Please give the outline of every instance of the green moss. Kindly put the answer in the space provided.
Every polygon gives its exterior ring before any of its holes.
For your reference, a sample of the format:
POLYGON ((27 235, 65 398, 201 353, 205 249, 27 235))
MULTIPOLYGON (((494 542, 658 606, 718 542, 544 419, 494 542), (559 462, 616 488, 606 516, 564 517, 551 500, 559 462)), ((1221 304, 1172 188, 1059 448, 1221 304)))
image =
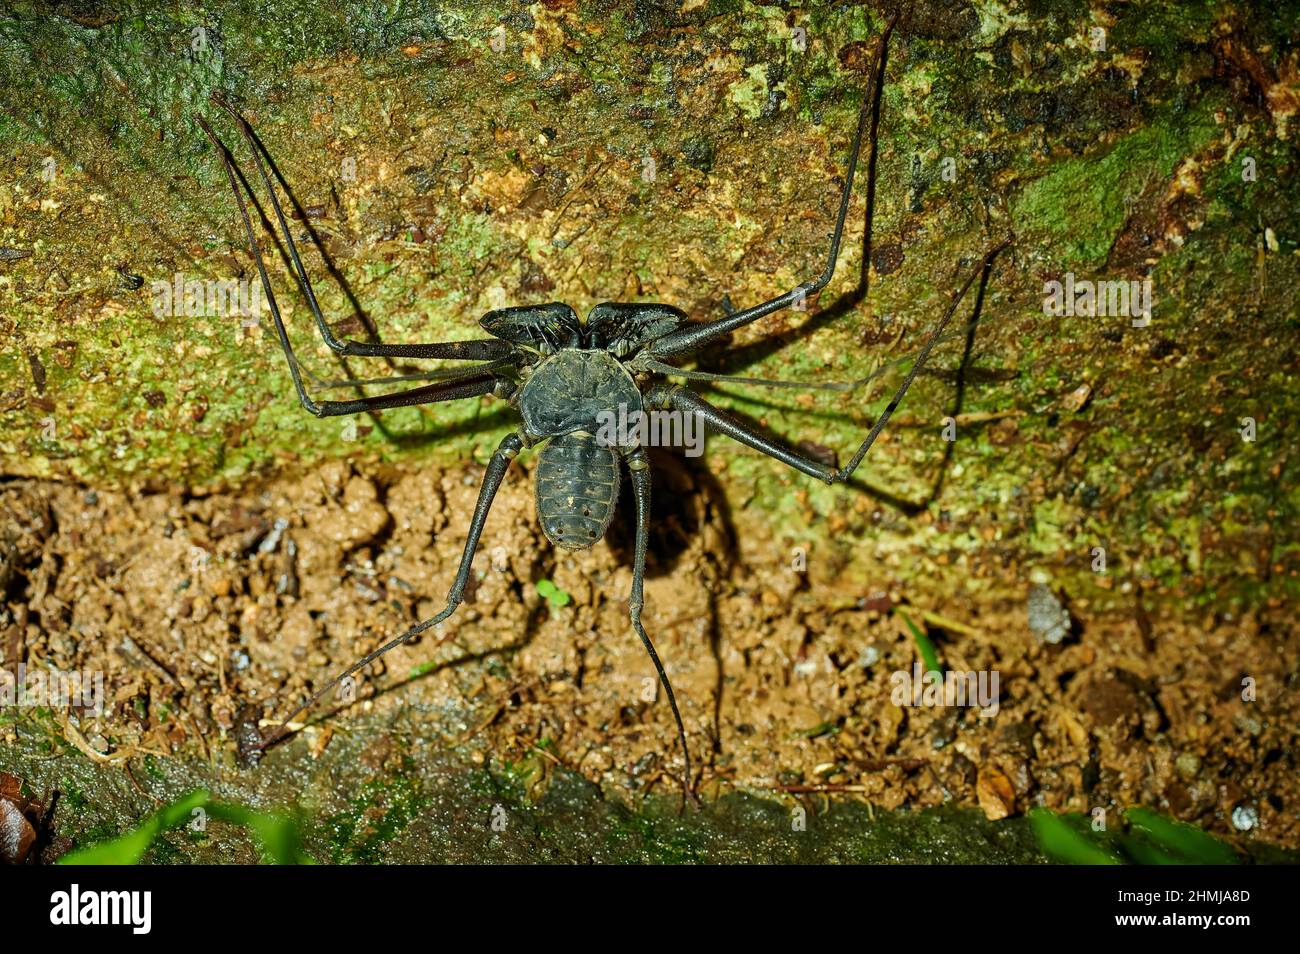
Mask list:
POLYGON ((1029 184, 1013 204, 1013 213, 1022 242, 1042 249, 1049 260, 1061 268, 1094 267, 1104 264, 1119 232, 1129 216, 1131 207, 1150 183, 1170 176, 1180 160, 1197 152, 1216 132, 1210 103, 1204 103, 1191 115, 1181 111, 1163 116, 1155 125, 1127 134, 1099 156, 1091 155, 1058 163, 1053 170, 1029 184))
MULTIPOLYGON (((217 88, 246 107, 301 201, 326 210, 315 226, 365 311, 388 341, 470 337, 486 307, 546 296, 585 306, 625 295, 630 281, 704 319, 784 291, 818 270, 863 80, 851 44, 873 44, 884 17, 865 6, 789 9, 725 0, 686 11, 583 4, 572 17, 546 7, 505 12, 482 2, 386 4, 363 10, 285 0, 223 0, 202 9, 147 2, 96 27, 24 5, 0 24, 0 138, 9 161, 0 175, 0 245, 33 253, 0 266, 0 450, 12 471, 105 482, 162 477, 194 484, 259 475, 296 462, 355 455, 402 462, 478 458, 510 425, 499 401, 468 401, 347 422, 312 420, 296 404, 283 360, 265 330, 246 338, 230 319, 155 319, 148 284, 180 272, 210 279, 252 274, 218 164, 192 122, 217 88), (531 202, 478 194, 485 181, 522 174, 531 202), (542 293, 522 288, 524 258, 554 285, 542 293), (488 42, 498 23, 507 26, 507 51, 496 53, 488 42), (344 156, 360 160, 358 181, 339 180, 344 156), (807 27, 807 49, 793 49, 790 25, 807 27), (645 155, 659 162, 655 182, 639 174, 645 155), (145 279, 143 290, 126 289, 120 269, 145 279), (538 23, 564 41, 535 44, 538 23), (27 353, 47 374, 38 394, 27 353), (41 178, 45 157, 56 159, 56 181, 41 178)), ((701 359, 732 371, 806 380, 855 379, 915 347, 980 249, 1009 229, 1020 238, 992 282, 963 397, 965 414, 1014 413, 1014 432, 965 426, 946 466, 937 424, 955 401, 960 342, 944 345, 860 473, 880 493, 863 507, 859 491, 827 487, 716 439, 708 457, 731 503, 762 514, 771 535, 816 542, 877 577, 876 553, 924 562, 934 552, 1025 563, 1073 578, 1069 555, 1102 536, 1169 591, 1187 587, 1188 561, 1157 552, 1164 545, 1190 554, 1210 590, 1246 601, 1297 590, 1293 547, 1275 535, 1270 553, 1286 570, 1241 572, 1253 533, 1296 516, 1296 496, 1275 491, 1295 473, 1277 441, 1297 393, 1285 342, 1296 335, 1295 143, 1277 139, 1267 114, 1214 68, 1215 22, 1224 17, 1263 56, 1289 36, 1281 9, 1246 18, 1211 3, 1131 4, 1113 18, 1104 55, 1079 42, 1091 14, 1065 1, 1031 8, 983 2, 964 20, 923 4, 896 39, 883 103, 875 241, 879 260, 869 296, 802 337, 806 316, 773 316, 735 338, 741 347, 784 331, 786 348, 701 359), (1172 214, 1181 237, 1153 253, 1158 317, 1146 334, 1088 322, 1047 322, 1037 307, 1043 272, 1101 269, 1129 219, 1172 214), (944 476, 930 511, 955 515, 951 530, 918 527, 881 500, 925 501, 944 476), (1201 163, 1185 205, 1162 210, 1172 172, 1189 156, 1201 163), (1240 416, 1258 416, 1265 436, 1248 454, 1223 435, 1240 416), (1080 415, 1060 414, 1060 398, 1087 380, 1096 394, 1080 415), (994 510, 1010 552, 980 544, 994 510), (1077 425, 1088 429, 1073 455, 1057 457, 1077 425), (1241 182, 1239 158, 1257 160, 1259 181, 1241 182), (1153 476, 1200 494, 1164 497, 1153 476), (1219 526, 1231 539, 1204 547, 1196 536, 1219 526), (938 177, 942 157, 957 160, 957 182, 938 177), (1220 145, 1240 134, 1233 162, 1219 161, 1220 145), (1268 227, 1280 250, 1259 256, 1268 227)), ((849 454, 886 402, 888 393, 794 396, 718 386, 710 396, 788 437, 849 454)), ((272 265, 305 366, 323 378, 341 377, 279 265, 272 265)), ((310 248, 305 258, 331 320, 350 319, 353 307, 310 248)), ((828 309, 852 286, 860 250, 851 230, 836 279, 817 304, 828 309)))
POLYGON ((362 784, 347 810, 325 818, 324 827, 330 834, 330 862, 336 864, 372 864, 381 860, 388 844, 401 833, 427 804, 427 798, 415 773, 415 762, 408 756, 402 755, 399 769, 386 771, 362 784))

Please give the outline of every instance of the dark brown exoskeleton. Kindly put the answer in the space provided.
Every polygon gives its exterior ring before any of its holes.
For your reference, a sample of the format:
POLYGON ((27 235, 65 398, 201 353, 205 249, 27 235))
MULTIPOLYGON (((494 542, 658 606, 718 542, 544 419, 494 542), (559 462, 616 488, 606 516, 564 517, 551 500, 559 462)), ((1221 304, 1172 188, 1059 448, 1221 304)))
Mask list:
MULTIPOLYGON (((763 317, 797 304, 826 286, 834 274, 862 140, 869 123, 874 147, 868 175, 868 236, 874 175, 874 148, 891 23, 880 39, 850 152, 827 261, 820 276, 770 300, 708 322, 692 323, 681 310, 659 303, 608 303, 596 305, 583 321, 568 305, 556 303, 498 309, 479 322, 491 338, 431 344, 387 344, 336 339, 319 307, 268 170, 271 158, 241 115, 218 96, 213 100, 231 115, 246 142, 266 190, 298 284, 329 347, 342 356, 444 359, 479 362, 464 372, 409 390, 343 401, 316 401, 307 394, 266 270, 244 197, 253 191, 228 150, 201 117, 199 122, 221 156, 297 393, 305 410, 322 417, 496 394, 520 413, 521 427, 501 441, 488 464, 468 532, 464 551, 444 609, 358 661, 293 712, 259 748, 265 748, 286 734, 288 723, 332 688, 385 653, 447 619, 461 602, 470 578, 472 562, 492 501, 513 459, 526 447, 542 446, 536 472, 537 511, 545 534, 556 546, 575 551, 593 546, 609 528, 624 466, 631 478, 636 506, 636 532, 630 610, 631 623, 654 664, 674 716, 683 753, 683 789, 689 792, 691 781, 688 742, 672 686, 641 621, 650 499, 650 470, 642 443, 626 433, 610 441, 599 436, 610 415, 632 417, 643 411, 668 410, 694 415, 708 427, 827 483, 845 482, 858 466, 913 382, 977 275, 986 281, 994 258, 1010 241, 995 244, 958 290, 893 397, 847 465, 839 469, 789 447, 755 427, 721 411, 683 385, 667 383, 665 377, 714 380, 721 376, 685 370, 668 363, 763 317)), ((827 386, 847 391, 857 385, 827 386)))

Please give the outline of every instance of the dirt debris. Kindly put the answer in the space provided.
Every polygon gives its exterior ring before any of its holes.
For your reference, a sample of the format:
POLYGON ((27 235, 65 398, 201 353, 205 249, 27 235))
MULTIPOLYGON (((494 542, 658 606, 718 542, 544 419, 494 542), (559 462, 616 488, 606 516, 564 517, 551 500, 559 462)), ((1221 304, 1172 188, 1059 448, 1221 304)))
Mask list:
MULTIPOLYGON (((1258 811, 1258 834, 1279 845, 1297 847, 1295 632, 1269 616, 1195 623, 1160 617, 1084 619, 1071 642, 1045 646, 1028 627, 1023 604, 974 606, 913 587, 906 597, 943 618, 979 620, 968 632, 931 628, 948 669, 1001 674, 999 711, 987 719, 973 709, 900 706, 892 702, 893 674, 912 668, 916 647, 886 601, 871 601, 866 583, 841 574, 810 578, 792 571, 783 548, 751 545, 763 532, 758 520, 730 512, 694 472, 682 465, 663 471, 647 586, 646 621, 677 689, 704 795, 737 787, 766 791, 837 791, 884 808, 977 804, 989 818, 1008 817, 1036 804, 1076 811, 1147 804, 1229 836, 1234 811, 1258 811)), ((4 622, 25 665, 105 672, 108 714, 72 713, 80 734, 109 753, 193 754, 233 759, 250 724, 268 724, 365 652, 443 606, 479 486, 477 467, 374 468, 337 461, 257 485, 215 492, 90 489, 72 484, 15 480, 0 490, 12 555, 4 622)), ((671 791, 680 765, 671 715, 627 620, 631 532, 623 516, 594 551, 561 555, 547 545, 536 523, 526 460, 501 492, 481 544, 465 603, 442 629, 398 649, 360 674, 356 703, 368 711, 414 710, 447 741, 506 765, 537 751, 609 787, 629 792, 671 791), (555 607, 537 592, 544 578, 572 599, 555 607)), ((349 707, 339 703, 322 727, 307 730, 307 742, 317 754, 349 720, 349 707)), ((257 771, 273 771, 274 752, 257 771)))

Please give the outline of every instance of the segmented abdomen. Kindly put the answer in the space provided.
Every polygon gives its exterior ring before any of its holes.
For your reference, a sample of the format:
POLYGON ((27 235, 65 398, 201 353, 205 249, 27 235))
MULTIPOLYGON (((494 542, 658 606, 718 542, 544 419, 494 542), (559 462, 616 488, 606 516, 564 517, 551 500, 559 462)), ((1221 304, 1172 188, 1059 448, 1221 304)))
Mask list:
POLYGON ((605 533, 611 521, 618 494, 620 475, 618 458, 614 450, 598 443, 594 435, 581 431, 553 438, 541 451, 535 477, 535 486, 538 515, 545 534, 554 544, 565 549, 578 550, 593 546, 605 533))

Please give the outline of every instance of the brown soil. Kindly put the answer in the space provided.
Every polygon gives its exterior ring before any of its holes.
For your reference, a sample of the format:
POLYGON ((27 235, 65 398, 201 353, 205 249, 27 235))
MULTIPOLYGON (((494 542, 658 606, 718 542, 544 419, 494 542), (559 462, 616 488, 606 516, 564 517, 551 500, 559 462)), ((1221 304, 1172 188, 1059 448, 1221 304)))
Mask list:
MULTIPOLYGON (((1038 804, 1077 812, 1145 803, 1228 836, 1238 805, 1258 811, 1257 837, 1298 848, 1296 635, 1280 616, 1219 620, 1204 626, 1153 616, 1075 619, 1075 636, 1059 646, 1041 645, 1028 628, 1024 600, 973 605, 934 579, 894 593, 831 565, 797 572, 760 517, 729 509, 702 469, 657 456, 657 504, 645 619, 677 689, 703 796, 735 786, 768 791, 824 791, 882 806, 979 805, 993 818, 1038 804), (891 672, 912 669, 916 646, 892 608, 904 598, 956 622, 930 630, 949 669, 1000 672, 1001 711, 987 720, 972 710, 901 708, 891 703, 891 672), (1253 678, 1258 700, 1242 701, 1242 680, 1253 678)), ((93 490, 69 484, 13 481, 0 488, 1 525, 11 528, 0 571, 9 576, 5 662, 105 671, 111 713, 63 729, 100 758, 193 752, 228 760, 258 718, 265 727, 359 655, 443 606, 477 491, 480 467, 393 469, 341 461, 255 486, 215 492, 93 490)), ((540 786, 555 763, 617 790, 671 792, 681 765, 671 715, 627 620, 631 534, 625 503, 608 539, 586 554, 560 554, 547 544, 535 521, 526 456, 501 492, 484 536, 467 601, 445 627, 443 645, 429 635, 374 664, 361 683, 359 708, 416 713, 447 740, 540 786), (545 577, 573 599, 552 609, 535 586, 545 577)), ((350 723, 345 705, 302 733, 318 751, 350 723)))

